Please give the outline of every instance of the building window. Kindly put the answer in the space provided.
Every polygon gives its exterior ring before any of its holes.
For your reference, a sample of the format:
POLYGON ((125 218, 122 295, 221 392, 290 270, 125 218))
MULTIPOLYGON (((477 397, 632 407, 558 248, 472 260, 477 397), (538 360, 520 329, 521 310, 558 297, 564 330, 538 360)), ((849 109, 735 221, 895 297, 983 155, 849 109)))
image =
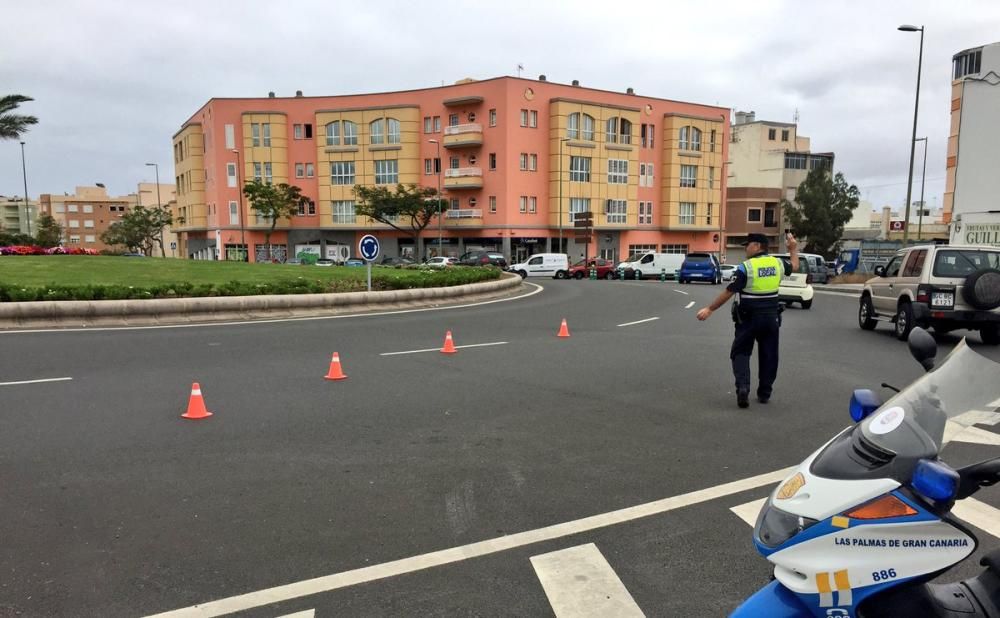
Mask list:
POLYGON ((423 121, 424 123, 424 133, 427 134, 432 133, 433 128, 432 119, 431 117, 424 117, 423 121))
POLYGON ((953 79, 957 80, 967 75, 973 74, 977 74, 981 72, 981 63, 982 49, 963 54, 954 57, 953 62, 953 79))
POLYGON ((304 163, 295 163, 295 174, 296 178, 304 178, 304 163))
POLYGON ((764 219, 764 227, 777 227, 776 218, 776 208, 772 205, 765 206, 764 219))
POLYGON ((529 203, 529 214, 536 214, 537 210, 537 197, 531 195, 529 203))
POLYGON ((489 170, 496 170, 497 160, 496 153, 489 153, 489 170))
POLYGON ((681 165, 681 169, 680 186, 684 188, 695 188, 696 186, 697 166, 693 165, 681 165))
POLYGON ((72 213, 76 213, 79 212, 79 206, 75 204, 72 204, 68 205, 68 212, 72 213))
POLYGON ((449 202, 451 211, 452 210, 459 210, 460 208, 460 203, 458 198, 451 198, 449 202))
POLYGON ((85 235, 84 239, 86 243, 95 243, 96 239, 95 235, 85 235))
POLYGON ((628 160, 620 159, 608 159, 608 178, 607 182, 610 184, 628 184, 628 160))
POLYGON ((708 189, 715 189, 715 178, 714 167, 708 167, 708 189))
POLYGON ((387 120, 388 128, 388 144, 399 144, 401 140, 401 127, 399 119, 390 118, 387 120))
POLYGON ((334 121, 326 125, 326 145, 331 146, 339 146, 342 142, 344 146, 357 145, 357 128, 355 123, 350 121, 334 121))
POLYGON ((93 228, 95 227, 94 222, 93 220, 84 220, 84 228, 93 228))
POLYGON ((494 215, 497 211, 497 200, 496 196, 489 196, 489 212, 494 215))
POLYGON ((458 114, 452 114, 450 115, 449 116, 449 125, 447 126, 453 127, 458 125, 459 123, 459 118, 458 114))
POLYGON ((570 198, 569 203, 569 212, 571 215, 570 219, 574 221, 576 220, 576 215, 581 213, 590 212, 590 198, 570 198))
POLYGON ((570 156, 570 182, 590 182, 591 161, 591 157, 570 156))
POLYGON ((262 123, 263 135, 263 146, 267 147, 271 147, 271 127, 270 123, 262 123))
POLYGON ((706 225, 712 226, 713 204, 709 203, 707 206, 706 225))
POLYGON ((440 133, 441 131, 441 120, 440 116, 434 116, 433 118, 433 122, 434 132, 436 133, 440 133))
POLYGON ((72 228, 79 228, 80 224, 79 220, 70 220, 69 223, 69 227, 72 228))
POLYGON ((572 139, 582 139, 588 141, 594 141, 595 121, 593 117, 587 114, 573 113, 568 116, 567 127, 567 138, 572 139))
POLYGON ((264 162, 264 182, 267 184, 272 184, 273 179, 272 168, 272 162, 264 162))
POLYGON ((820 169, 828 169, 831 165, 831 161, 829 158, 818 156, 809 156, 809 169, 811 170, 819 168, 820 169))
POLYGON ((537 154, 529 154, 529 171, 537 171, 537 162, 538 158, 537 154))
POLYGON ((803 170, 807 169, 807 155, 798 153, 785 153, 784 157, 785 165, 785 169, 794 169, 803 170))
POLYGON ((262 166, 261 162, 254 162, 253 165, 254 181, 261 181, 263 177, 262 166))
POLYGON ((227 163, 227 186, 230 188, 237 188, 237 167, 235 163, 227 163))
POLYGON ((689 246, 685 244, 663 244, 660 252, 671 254, 682 254, 686 255, 689 251, 689 246))
POLYGON ((89 204, 85 204, 83 205, 82 206, 82 212, 85 213, 93 213, 93 205, 89 204))
POLYGON ((771 141, 775 141, 776 137, 776 129, 772 128, 771 127, 768 131, 768 139, 771 141))
POLYGON ((761 222, 761 208, 749 208, 747 212, 747 221, 750 223, 757 223, 761 222))
POLYGON ((692 126, 685 126, 680 129, 679 146, 680 150, 701 151, 701 130, 692 126))
POLYGON ((370 145, 380 145, 384 143, 384 133, 385 123, 384 119, 378 119, 371 122, 369 127, 370 145))
POLYGON ((710 133, 710 152, 715 152, 716 140, 716 130, 712 129, 710 133))
POLYGON ((519 158, 520 162, 519 169, 522 171, 526 171, 528 168, 528 153, 521 153, 519 158))
POLYGON ((334 224, 355 223, 356 218, 354 201, 350 200, 337 200, 332 202, 332 218, 334 224))
POLYGON ((436 174, 440 174, 442 168, 441 163, 441 159, 439 158, 435 158, 434 161, 434 173, 436 174))
POLYGON ((497 124, 497 109, 489 109, 489 126, 494 128, 497 124))
POLYGON ((537 128, 538 124, 538 112, 535 110, 530 110, 530 128, 537 128))
POLYGON ((679 223, 683 225, 691 225, 695 224, 695 203, 687 202, 681 202, 679 210, 679 223))
POLYGON ((449 164, 450 169, 458 169, 460 165, 460 159, 457 157, 451 157, 449 160, 450 166, 449 164))
POLYGON ((313 126, 310 122, 303 125, 306 139, 312 139, 313 135, 313 126))
POLYGON ((529 115, 527 109, 520 109, 520 127, 528 127, 528 122, 529 115))
POLYGON ((398 160, 387 160, 375 161, 375 184, 398 184, 399 180, 398 167, 398 160))
POLYGON ((65 213, 66 209, 65 205, 61 205, 57 204, 54 208, 54 213, 59 214, 65 213))
POLYGON ((579 136, 579 129, 580 113, 571 113, 567 119, 567 126, 566 137, 569 139, 577 139, 579 136))
MULTIPOLYGON (((648 125, 644 123, 641 125, 640 132, 641 148, 647 148, 647 135, 648 125)), ((640 207, 643 205, 640 203, 640 207)))
POLYGON ((641 225, 647 225, 652 224, 652 202, 639 202, 639 206, 638 223, 641 225))
POLYGON ((626 119, 617 117, 612 117, 607 120, 606 127, 606 139, 607 143, 612 143, 631 144, 631 122, 626 119))
POLYGON ((654 187, 654 167, 652 163, 647 163, 646 170, 646 187, 654 187))
POLYGON ((335 162, 331 163, 331 184, 336 185, 355 185, 355 161, 343 161, 341 162, 335 162))
POLYGON ((424 159, 425 175, 433 175, 433 159, 429 158, 424 159))
POLYGON ((293 127, 293 137, 295 140, 299 140, 303 139, 303 128, 301 124, 294 124, 293 127))
POLYGON ((639 174, 639 187, 646 187, 646 163, 640 163, 639 174))
POLYGON ((519 201, 519 213, 525 214, 527 211, 527 204, 528 200, 527 196, 520 196, 519 201))
POLYGON ((611 224, 622 224, 626 223, 627 217, 627 204, 626 200, 620 200, 608 199, 606 202, 606 223, 611 224))
POLYGON ((789 130, 785 129, 783 129, 781 133, 781 141, 784 142, 788 142, 789 140, 789 130))
POLYGON ((225 139, 225 143, 226 149, 231 150, 235 148, 235 134, 234 125, 230 124, 226 124, 224 127, 225 139))
POLYGON ((251 125, 251 130, 252 146, 256 147, 260 146, 260 125, 255 123, 251 125))
POLYGON ((237 201, 229 201, 228 205, 229 211, 229 225, 239 225, 240 222, 239 217, 239 207, 237 201))
POLYGON ((80 236, 78 235, 70 235, 69 238, 69 244, 79 244, 80 242, 80 236))
POLYGON ((305 163, 305 168, 306 178, 313 178, 315 175, 315 169, 313 163, 305 163))

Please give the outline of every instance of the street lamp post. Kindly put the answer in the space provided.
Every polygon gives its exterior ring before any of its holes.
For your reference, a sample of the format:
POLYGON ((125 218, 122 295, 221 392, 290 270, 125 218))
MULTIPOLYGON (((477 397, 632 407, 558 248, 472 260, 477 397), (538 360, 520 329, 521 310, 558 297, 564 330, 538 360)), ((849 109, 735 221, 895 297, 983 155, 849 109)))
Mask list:
POLYGON ((25 216, 26 217, 27 235, 31 236, 31 229, 30 208, 28 198, 28 194, 26 176, 25 155, 24 151, 25 141, 20 142, 21 147, 22 161, 22 170, 24 185, 25 216))
POLYGON ((441 218, 442 214, 441 177, 443 167, 440 162, 440 144, 438 140, 432 139, 428 142, 436 145, 436 155, 435 164, 437 167, 437 179, 438 225, 438 254, 442 256, 443 252, 442 222, 441 218))
POLYGON ((928 141, 928 137, 917 138, 917 141, 924 141, 923 163, 923 167, 921 179, 920 205, 920 209, 918 217, 918 241, 922 240, 922 222, 923 214, 925 209, 924 196, 926 169, 926 164, 928 141))
POLYGON ((243 194, 240 170, 241 166, 240 159, 240 154, 238 149, 233 149, 231 152, 235 154, 237 159, 236 171, 237 175, 237 182, 239 206, 239 217, 241 236, 241 242, 243 253, 243 261, 249 262, 249 250, 246 244, 245 233, 245 228, 243 210, 243 194))
POLYGON ((559 246, 558 253, 563 253, 563 197, 562 193, 563 175, 563 143, 571 140, 569 138, 561 138, 559 142, 559 166, 558 189, 558 196, 559 208, 558 210, 559 222, 558 226, 559 230, 559 246))
MULTIPOLYGON (((162 210, 162 204, 160 196, 158 169, 158 164, 154 163, 147 163, 144 165, 154 167, 156 187, 157 203, 157 208, 162 210)), ((163 229, 161 227, 160 234, 161 257, 165 257, 165 253, 163 229)))
POLYGON ((903 240, 904 246, 907 244, 909 235, 909 220, 912 195, 913 170, 914 164, 917 124, 922 63, 922 54, 924 35, 924 26, 903 25, 898 27, 898 31, 909 32, 920 32, 920 40, 918 60, 918 68, 915 99, 913 127, 912 131, 906 199, 905 218, 903 240))

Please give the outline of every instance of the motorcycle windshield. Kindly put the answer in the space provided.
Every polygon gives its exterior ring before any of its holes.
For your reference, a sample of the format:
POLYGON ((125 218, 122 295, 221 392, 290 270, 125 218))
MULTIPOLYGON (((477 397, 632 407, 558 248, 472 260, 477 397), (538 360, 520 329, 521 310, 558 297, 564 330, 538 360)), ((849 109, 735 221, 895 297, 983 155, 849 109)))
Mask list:
POLYGON ((929 453, 937 453, 957 431, 984 420, 1000 405, 1000 365, 971 350, 963 339, 947 357, 931 371, 894 396, 861 424, 863 436, 875 446, 903 457, 922 457, 929 453), (948 423, 956 423, 959 427, 946 428, 948 423))

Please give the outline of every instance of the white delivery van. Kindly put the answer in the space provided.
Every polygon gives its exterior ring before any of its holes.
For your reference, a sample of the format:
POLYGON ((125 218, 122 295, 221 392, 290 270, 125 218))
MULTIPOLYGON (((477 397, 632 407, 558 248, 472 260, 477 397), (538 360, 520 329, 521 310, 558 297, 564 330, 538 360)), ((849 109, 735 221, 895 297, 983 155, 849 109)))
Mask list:
POLYGON ((545 276, 560 279, 568 278, 569 263, 568 254, 543 253, 530 256, 525 262, 510 266, 508 270, 519 274, 522 278, 529 277, 538 277, 545 276))
POLYGON ((626 271, 639 271, 642 278, 655 278, 660 276, 661 272, 665 271, 667 278, 673 280, 676 276, 676 271, 680 269, 685 259, 685 254, 663 253, 648 252, 641 255, 630 256, 629 261, 622 262, 619 266, 619 271, 623 266, 626 271))

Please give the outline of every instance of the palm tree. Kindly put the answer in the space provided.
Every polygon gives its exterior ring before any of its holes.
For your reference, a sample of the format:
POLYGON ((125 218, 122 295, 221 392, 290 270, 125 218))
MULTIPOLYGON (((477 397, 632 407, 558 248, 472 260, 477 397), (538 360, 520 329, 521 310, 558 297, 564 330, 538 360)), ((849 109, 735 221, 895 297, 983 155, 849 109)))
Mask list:
POLYGON ((19 139, 22 133, 27 130, 28 125, 38 124, 38 119, 33 116, 16 114, 12 113, 18 108, 21 103, 32 101, 32 98, 24 95, 8 95, 0 97, 0 139, 19 139))

